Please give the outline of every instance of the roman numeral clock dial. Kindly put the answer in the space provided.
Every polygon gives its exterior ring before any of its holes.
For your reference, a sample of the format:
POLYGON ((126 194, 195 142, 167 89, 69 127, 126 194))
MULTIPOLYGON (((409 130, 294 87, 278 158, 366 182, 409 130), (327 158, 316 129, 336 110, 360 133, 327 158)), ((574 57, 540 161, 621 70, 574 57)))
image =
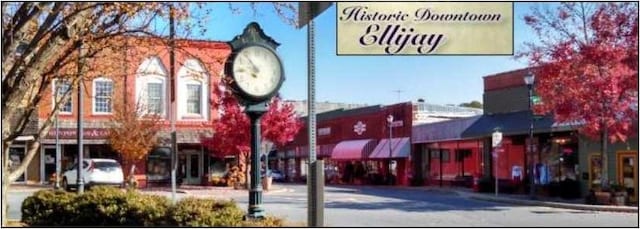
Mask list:
POLYGON ((248 100, 255 102, 263 101, 270 98, 277 92, 283 81, 282 66, 281 62, 276 53, 269 48, 259 45, 250 45, 241 49, 236 53, 232 63, 232 76, 236 87, 239 91, 241 96, 248 100))

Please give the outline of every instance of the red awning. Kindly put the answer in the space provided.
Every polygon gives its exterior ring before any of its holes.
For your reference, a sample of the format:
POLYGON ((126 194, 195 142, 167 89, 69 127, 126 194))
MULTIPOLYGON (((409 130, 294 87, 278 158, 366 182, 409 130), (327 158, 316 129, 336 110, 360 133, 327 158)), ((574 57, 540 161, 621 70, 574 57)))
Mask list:
POLYGON ((351 140, 343 141, 336 145, 331 154, 331 159, 336 160, 358 160, 362 159, 367 158, 374 148, 376 144, 376 140, 372 139, 364 139, 360 140, 351 140))
POLYGON ((393 138, 391 141, 391 151, 389 147, 389 139, 382 139, 368 158, 375 158, 380 159, 384 158, 406 158, 410 156, 410 138, 393 138), (391 152, 391 157, 390 156, 390 150, 391 152))

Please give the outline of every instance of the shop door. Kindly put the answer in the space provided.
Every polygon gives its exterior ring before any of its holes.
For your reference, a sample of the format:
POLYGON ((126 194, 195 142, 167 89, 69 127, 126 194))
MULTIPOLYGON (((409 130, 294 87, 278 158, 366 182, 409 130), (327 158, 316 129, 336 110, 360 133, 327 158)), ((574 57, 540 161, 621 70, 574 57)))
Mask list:
POLYGON ((623 186, 625 190, 628 194, 630 202, 637 203, 638 199, 638 173, 637 156, 637 152, 632 152, 629 151, 625 152, 617 152, 617 176, 619 184, 623 186))
MULTIPOLYGON (((25 154, 25 150, 24 146, 19 146, 21 147, 10 147, 9 152, 9 171, 12 171, 11 172, 15 170, 20 166, 23 161, 25 154)), ((26 175, 27 171, 25 169, 25 172, 16 179, 15 182, 25 182, 26 175)))
POLYGON ((41 178, 44 183, 49 183, 51 176, 56 173, 56 148, 54 147, 45 147, 43 153, 43 163, 42 161, 43 167, 43 177, 41 178))
POLYGON ((201 184, 202 165, 202 159, 199 153, 188 153, 186 158, 186 171, 185 184, 201 184))

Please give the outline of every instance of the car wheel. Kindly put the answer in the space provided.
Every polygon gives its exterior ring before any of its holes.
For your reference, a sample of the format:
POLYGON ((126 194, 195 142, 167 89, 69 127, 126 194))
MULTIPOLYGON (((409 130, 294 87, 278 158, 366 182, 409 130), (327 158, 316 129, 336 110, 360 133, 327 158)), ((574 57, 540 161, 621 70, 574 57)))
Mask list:
POLYGON ((70 191, 70 189, 68 185, 68 183, 66 177, 64 177, 62 181, 62 188, 67 191, 70 191))

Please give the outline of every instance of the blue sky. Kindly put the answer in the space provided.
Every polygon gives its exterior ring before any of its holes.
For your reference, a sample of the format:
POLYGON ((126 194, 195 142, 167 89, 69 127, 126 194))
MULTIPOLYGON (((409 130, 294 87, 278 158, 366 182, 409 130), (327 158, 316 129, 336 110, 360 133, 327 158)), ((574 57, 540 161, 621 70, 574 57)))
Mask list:
MULTIPOLYGON (((510 56, 336 56, 336 13, 335 4, 316 19, 316 101, 376 104, 388 104, 415 100, 419 98, 425 99, 428 103, 441 104, 457 104, 474 100, 482 101, 483 76, 525 67, 527 63, 523 60, 517 60, 510 56)), ((307 98, 307 28, 298 29, 285 23, 279 18, 268 3, 258 4, 258 15, 254 14, 247 3, 234 3, 241 11, 240 15, 230 12, 228 3, 209 3, 206 7, 211 9, 213 13, 206 23, 210 25, 204 35, 193 36, 196 38, 228 41, 241 32, 244 27, 252 21, 258 22, 266 33, 282 45, 277 49, 285 67, 286 80, 281 89, 281 95, 286 99, 303 100, 307 98)), ((530 9, 532 4, 542 3, 514 3, 514 22, 515 52, 523 48, 523 42, 533 39, 531 29, 524 24, 523 17, 530 9)))

